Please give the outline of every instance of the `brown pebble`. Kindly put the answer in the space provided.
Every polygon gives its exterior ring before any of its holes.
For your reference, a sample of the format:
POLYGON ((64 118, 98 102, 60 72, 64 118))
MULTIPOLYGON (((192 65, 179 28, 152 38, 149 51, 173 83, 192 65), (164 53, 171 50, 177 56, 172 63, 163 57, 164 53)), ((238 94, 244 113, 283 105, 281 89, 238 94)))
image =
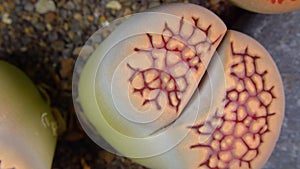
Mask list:
POLYGON ((106 17, 103 15, 100 17, 100 22, 103 23, 107 21, 106 17))
POLYGON ((115 156, 115 155, 111 153, 104 150, 103 150, 99 152, 99 157, 104 160, 107 164, 109 164, 114 160, 115 156))
POLYGON ((55 51, 62 51, 64 49, 64 45, 65 45, 64 41, 60 40, 56 40, 58 41, 54 41, 51 46, 53 47, 55 51))
POLYGON ((64 23, 63 27, 65 31, 66 30, 69 30, 69 24, 68 23, 64 23))
POLYGON ((73 50, 73 55, 78 56, 79 55, 82 48, 83 47, 78 47, 73 50))
POLYGON ((132 13, 132 11, 128 8, 127 7, 124 11, 124 15, 123 13, 124 16, 129 15, 133 14, 132 13))
MULTIPOLYGON (((75 36, 75 32, 71 31, 70 30, 67 34, 70 39, 73 40, 75 36)), ((79 50, 79 52, 80 52, 80 51, 79 50)))
POLYGON ((47 12, 49 13, 45 14, 45 19, 46 23, 52 23, 56 18, 56 13, 52 12, 47 12))
POLYGON ((31 34, 33 30, 32 31, 32 27, 25 27, 24 30, 25 34, 31 34))
POLYGON ((73 15, 74 19, 79 21, 82 20, 82 15, 80 13, 76 13, 73 15))
POLYGON ((92 15, 89 15, 88 14, 87 19, 89 22, 93 22, 94 18, 92 15))
POLYGON ((86 162, 84 158, 80 158, 82 159, 80 161, 83 168, 84 169, 91 169, 91 168, 86 162))
POLYGON ((61 59, 61 67, 60 74, 62 78, 72 77, 70 76, 72 76, 73 64, 74 61, 73 58, 69 58, 67 59, 61 59))

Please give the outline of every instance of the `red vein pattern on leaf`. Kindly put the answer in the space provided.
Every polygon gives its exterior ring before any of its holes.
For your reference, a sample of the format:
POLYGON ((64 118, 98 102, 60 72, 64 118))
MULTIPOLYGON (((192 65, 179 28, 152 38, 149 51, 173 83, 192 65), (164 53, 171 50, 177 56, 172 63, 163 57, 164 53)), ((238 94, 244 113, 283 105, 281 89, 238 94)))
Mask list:
POLYGON ((213 41, 208 37, 212 25, 210 25, 206 28, 201 28, 198 23, 199 22, 199 18, 192 17, 193 24, 191 25, 193 28, 190 35, 186 37, 183 34, 183 27, 185 23, 184 17, 182 17, 179 22, 178 30, 171 29, 166 21, 161 35, 157 35, 148 33, 146 35, 150 43, 150 48, 143 49, 139 48, 133 49, 137 52, 146 54, 152 62, 152 67, 147 69, 135 68, 128 63, 127 65, 129 69, 131 69, 133 73, 130 78, 129 81, 133 87, 133 93, 139 93, 144 99, 143 105, 153 102, 159 111, 161 107, 158 100, 162 93, 166 94, 168 101, 168 105, 170 106, 178 112, 181 104, 183 96, 189 86, 189 82, 186 74, 190 71, 198 71, 202 63, 202 57, 206 54, 202 51, 198 51, 201 46, 206 45, 208 46, 208 51, 211 50, 212 45, 221 39, 221 35, 213 41), (186 72, 181 75, 174 74, 173 70, 182 65, 187 66, 186 72), (143 82, 143 88, 134 87, 133 82, 135 78, 141 78, 143 82), (192 38, 196 37, 197 31, 205 34, 205 38, 192 42, 192 38), (144 93, 156 91, 156 96, 152 99, 145 99, 144 93), (153 53, 158 50, 163 51, 163 56, 155 56, 153 53), (175 55, 178 59, 177 61, 169 62, 175 55), (147 80, 147 76, 149 76, 154 74, 151 80, 147 80), (162 67, 159 67, 159 60, 163 62, 162 67), (154 37, 160 39, 155 41, 154 37), (183 86, 178 85, 183 83, 183 86))
MULTIPOLYGON (((286 0, 267 0, 269 1, 273 4, 279 3, 277 4, 281 4, 286 0)), ((289 1, 295 2, 297 0, 291 0, 289 1)))
POLYGON ((239 53, 234 51, 233 42, 231 42, 231 52, 233 58, 239 58, 231 66, 231 75, 235 80, 235 87, 227 89, 225 98, 224 99, 225 104, 224 113, 221 113, 217 110, 214 115, 210 120, 200 124, 189 127, 201 136, 209 136, 207 141, 190 146, 191 149, 200 148, 208 149, 208 155, 205 159, 199 166, 211 169, 229 169, 231 164, 235 163, 240 166, 245 165, 249 168, 252 169, 251 162, 260 154, 260 145, 264 142, 263 137, 266 133, 270 132, 269 125, 269 118, 275 114, 274 112, 270 112, 270 106, 274 98, 276 98, 272 91, 274 86, 267 88, 265 82, 266 81, 265 76, 268 72, 267 70, 259 71, 257 67, 257 62, 260 57, 248 54, 248 47, 245 48, 244 52, 239 53), (257 109, 252 107, 251 102, 257 103, 257 109), (238 67, 243 71, 238 71, 237 67, 238 67), (237 86, 241 84, 241 88, 237 86))

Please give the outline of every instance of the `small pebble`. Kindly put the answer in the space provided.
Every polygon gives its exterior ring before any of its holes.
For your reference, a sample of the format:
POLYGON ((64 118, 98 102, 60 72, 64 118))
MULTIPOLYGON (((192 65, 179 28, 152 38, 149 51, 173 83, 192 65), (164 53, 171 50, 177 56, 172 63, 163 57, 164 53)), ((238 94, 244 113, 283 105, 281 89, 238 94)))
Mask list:
POLYGON ((56 41, 58 38, 58 36, 57 32, 53 31, 49 33, 48 38, 49 41, 52 42, 56 41))
POLYGON ((27 11, 32 12, 34 8, 33 4, 29 2, 25 4, 24 9, 27 11))
POLYGON ((98 155, 100 159, 104 159, 107 164, 109 164, 115 159, 115 155, 109 152, 105 151, 100 151, 98 155))
POLYGON ((64 6, 65 9, 71 10, 75 9, 75 6, 73 2, 72 1, 68 1, 64 6))
POLYGON ((73 40, 75 36, 75 33, 73 31, 69 31, 67 34, 70 39, 73 40))
POLYGON ((87 19, 89 22, 93 22, 94 21, 94 17, 92 15, 88 15, 87 18, 87 19))
POLYGON ((123 7, 121 5, 118 1, 112 0, 114 1, 111 1, 106 4, 106 8, 110 9, 119 10, 123 7))
POLYGON ((33 26, 39 31, 44 31, 46 27, 45 28, 45 24, 39 23, 37 23, 33 26))
POLYGON ((75 17, 73 18, 79 21, 82 20, 82 15, 79 13, 75 13, 73 17, 75 17))
POLYGON ((54 11, 56 10, 56 6, 54 2, 55 1, 49 0, 37 0, 39 1, 35 4, 35 8, 38 13, 43 14, 44 14, 50 11, 54 11))
POLYGON ((10 17, 8 13, 4 13, 2 17, 2 22, 6 24, 11 24, 12 23, 12 19, 10 17))
POLYGON ((45 19, 46 23, 51 23, 55 20, 56 16, 57 15, 53 12, 50 12, 45 15, 45 19))
POLYGON ((100 18, 100 22, 102 26, 107 26, 109 23, 106 18, 106 17, 102 15, 100 18))
POLYGON ((64 23, 63 27, 65 31, 66 29, 66 31, 69 30, 69 24, 68 23, 64 23))
POLYGON ((20 48, 21 52, 25 52, 29 49, 26 47, 22 47, 20 48))
POLYGON ((47 22, 46 27, 48 31, 52 31, 53 29, 52 25, 48 23, 47 22))
POLYGON ((61 67, 60 74, 62 78, 66 78, 71 76, 72 74, 73 66, 73 62, 74 62, 73 58, 69 58, 67 59, 62 59, 61 62, 61 67))
POLYGON ((78 56, 79 55, 82 48, 83 47, 78 47, 73 50, 73 55, 78 56))
POLYGON ((24 30, 25 34, 31 34, 33 31, 31 27, 25 27, 24 30))
POLYGON ((65 45, 64 41, 58 40, 54 42, 50 45, 54 48, 55 51, 62 51, 64 49, 64 45, 65 45))
POLYGON ((98 18, 101 14, 101 8, 97 7, 96 7, 93 13, 94 17, 98 18))
POLYGON ((123 15, 126 16, 127 15, 131 15, 132 13, 132 11, 128 8, 126 8, 123 15))

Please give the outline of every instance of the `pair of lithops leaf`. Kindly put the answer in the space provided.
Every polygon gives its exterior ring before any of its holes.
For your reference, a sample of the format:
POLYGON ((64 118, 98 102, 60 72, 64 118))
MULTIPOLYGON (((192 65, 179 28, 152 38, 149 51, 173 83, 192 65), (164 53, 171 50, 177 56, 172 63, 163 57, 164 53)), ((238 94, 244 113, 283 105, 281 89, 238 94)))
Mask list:
POLYGON ((18 169, 47 169, 51 168, 56 142, 56 133, 57 125, 51 114, 50 108, 44 101, 36 88, 29 78, 20 70, 14 66, 4 61, 0 61, 0 168, 7 169, 11 168, 18 169))
POLYGON ((215 15, 206 9, 196 5, 188 4, 169 4, 126 18, 120 25, 113 27, 113 31, 102 42, 91 55, 83 67, 77 65, 76 72, 82 70, 79 80, 79 84, 75 86, 78 116, 86 131, 96 143, 108 150, 128 157, 141 164, 148 167, 161 169, 206 168, 214 169, 219 168, 250 168, 257 169, 262 167, 269 157, 278 138, 284 114, 284 96, 282 82, 278 71, 270 55, 257 41, 242 33, 227 29, 224 23, 215 15))
POLYGON ((281 13, 288 12, 300 9, 300 1, 298 0, 229 0, 231 1, 236 5, 244 9, 254 12, 270 14, 281 13))

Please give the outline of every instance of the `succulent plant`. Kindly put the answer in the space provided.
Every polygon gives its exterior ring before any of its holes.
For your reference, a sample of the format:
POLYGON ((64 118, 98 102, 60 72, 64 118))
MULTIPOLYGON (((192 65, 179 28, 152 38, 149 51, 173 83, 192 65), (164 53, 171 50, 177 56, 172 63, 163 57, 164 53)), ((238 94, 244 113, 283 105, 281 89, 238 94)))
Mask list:
POLYGON ((254 12, 270 14, 281 13, 288 12, 300 9, 300 1, 298 0, 231 0, 234 4, 244 9, 254 12))
POLYGON ((190 4, 169 4, 126 18, 117 26, 110 25, 114 29, 110 34, 105 29, 101 31, 109 34, 94 51, 83 66, 77 63, 75 71, 81 74, 78 78, 75 74, 74 92, 75 106, 82 125, 93 140, 102 147, 128 157, 145 166, 152 168, 207 168, 211 169, 222 168, 261 168, 267 160, 271 153, 278 138, 284 114, 284 95, 281 77, 270 55, 257 41, 242 33, 227 29, 225 25, 218 17, 208 10, 199 6, 190 4))
POLYGON ((35 86, 23 72, 14 66, 4 61, 0 61, 0 127, 0 169, 32 169, 51 168, 56 142, 56 123, 51 114, 50 108, 44 101, 35 86))

